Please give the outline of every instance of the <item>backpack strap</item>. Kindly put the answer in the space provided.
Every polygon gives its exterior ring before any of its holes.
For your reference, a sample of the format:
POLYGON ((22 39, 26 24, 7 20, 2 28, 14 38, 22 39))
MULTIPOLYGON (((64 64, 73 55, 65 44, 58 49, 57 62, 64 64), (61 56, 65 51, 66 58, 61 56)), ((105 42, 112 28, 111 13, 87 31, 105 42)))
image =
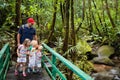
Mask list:
POLYGON ((22 25, 22 29, 24 29, 25 25, 22 25))
POLYGON ((21 26, 22 30, 22 36, 24 32, 25 25, 23 25, 21 26))

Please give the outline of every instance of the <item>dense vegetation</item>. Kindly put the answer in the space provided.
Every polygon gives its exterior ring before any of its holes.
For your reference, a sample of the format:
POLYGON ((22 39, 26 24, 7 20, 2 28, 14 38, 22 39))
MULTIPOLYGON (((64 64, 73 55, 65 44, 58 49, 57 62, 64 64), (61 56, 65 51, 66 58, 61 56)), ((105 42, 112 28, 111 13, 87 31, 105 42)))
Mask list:
MULTIPOLYGON (((0 49, 6 42, 10 42, 13 50, 12 52, 14 55, 14 50, 16 42, 16 36, 18 29, 21 24, 25 23, 27 18, 29 17, 33 17, 36 21, 36 22, 35 26, 37 30, 37 34, 39 38, 39 41, 47 43, 50 46, 55 48, 55 50, 65 57, 71 61, 79 67, 88 73, 90 73, 93 67, 92 63, 87 60, 87 54, 92 51, 92 47, 97 44, 100 46, 104 44, 110 45, 114 47, 117 51, 115 53, 116 55, 120 55, 119 46, 120 46, 119 42, 120 32, 119 34, 120 28, 120 0, 0 0, 0 49)), ((69 80, 73 77, 73 73, 70 71, 65 69, 65 73, 71 72, 69 73, 71 74, 66 74, 69 80)), ((76 77, 73 78, 76 80, 76 77)), ((62 65, 58 66, 61 67, 62 65)))

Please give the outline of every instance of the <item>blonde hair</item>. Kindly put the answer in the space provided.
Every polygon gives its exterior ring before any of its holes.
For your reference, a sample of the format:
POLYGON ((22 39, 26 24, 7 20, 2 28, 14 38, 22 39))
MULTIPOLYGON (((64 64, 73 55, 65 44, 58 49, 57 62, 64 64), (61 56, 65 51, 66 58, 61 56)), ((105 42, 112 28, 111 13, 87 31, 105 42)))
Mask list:
POLYGON ((23 45, 28 46, 28 44, 30 41, 31 40, 26 38, 23 43, 23 45))
POLYGON ((39 45, 38 44, 37 40, 32 40, 31 43, 32 47, 33 46, 39 45))
POLYGON ((42 45, 38 46, 38 50, 42 50, 44 48, 41 46, 42 45))

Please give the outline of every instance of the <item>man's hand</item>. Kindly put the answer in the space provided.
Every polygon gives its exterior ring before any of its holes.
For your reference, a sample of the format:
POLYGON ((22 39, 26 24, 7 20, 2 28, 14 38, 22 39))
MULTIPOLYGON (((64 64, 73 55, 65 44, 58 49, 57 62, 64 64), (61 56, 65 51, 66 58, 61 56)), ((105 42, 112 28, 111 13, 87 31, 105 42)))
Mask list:
POLYGON ((18 32, 17 37, 17 44, 18 42, 17 46, 21 45, 20 44, 20 36, 21 36, 18 32))

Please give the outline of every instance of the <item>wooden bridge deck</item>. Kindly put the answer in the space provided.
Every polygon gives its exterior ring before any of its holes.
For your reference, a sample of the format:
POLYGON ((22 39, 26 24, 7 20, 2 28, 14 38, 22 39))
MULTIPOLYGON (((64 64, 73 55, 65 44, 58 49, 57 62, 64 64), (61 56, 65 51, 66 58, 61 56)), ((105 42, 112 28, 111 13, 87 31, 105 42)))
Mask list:
POLYGON ((51 80, 45 69, 42 69, 41 73, 37 74, 38 73, 34 74, 36 73, 32 74, 34 73, 29 73, 28 75, 28 72, 26 77, 23 77, 22 74, 21 72, 18 76, 16 76, 14 74, 14 67, 11 67, 8 72, 6 78, 6 80, 51 80))

